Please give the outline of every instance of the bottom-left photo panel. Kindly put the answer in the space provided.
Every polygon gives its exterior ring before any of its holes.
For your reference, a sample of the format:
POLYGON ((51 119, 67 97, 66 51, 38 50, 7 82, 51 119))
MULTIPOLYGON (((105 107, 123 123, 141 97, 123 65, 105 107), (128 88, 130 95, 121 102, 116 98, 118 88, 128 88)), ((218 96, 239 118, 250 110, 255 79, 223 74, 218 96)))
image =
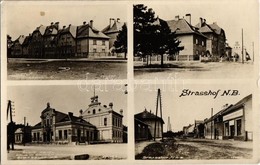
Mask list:
POLYGON ((109 159, 116 160, 127 159, 127 84, 106 85, 108 84, 97 85, 81 84, 79 85, 39 85, 31 86, 27 85, 11 86, 7 86, 7 119, 6 123, 7 129, 6 139, 7 147, 7 160, 98 160, 109 159))

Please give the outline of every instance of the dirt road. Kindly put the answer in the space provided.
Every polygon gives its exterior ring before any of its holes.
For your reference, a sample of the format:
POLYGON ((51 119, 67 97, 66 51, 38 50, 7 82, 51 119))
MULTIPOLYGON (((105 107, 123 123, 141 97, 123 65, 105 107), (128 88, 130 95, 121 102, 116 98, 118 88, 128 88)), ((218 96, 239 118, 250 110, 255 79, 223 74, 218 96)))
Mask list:
MULTIPOLYGON (((196 139, 179 139, 175 138, 174 140, 167 140, 163 142, 155 142, 146 146, 139 144, 135 146, 140 148, 135 150, 138 151, 142 150, 142 152, 136 152, 136 159, 182 159, 180 160, 189 159, 199 160, 220 159, 248 159, 252 158, 253 150, 253 143, 251 142, 238 141, 228 140, 218 140, 196 139), (143 151, 141 148, 139 147, 143 147, 143 151)), ((145 141, 140 143, 146 143, 145 141)))

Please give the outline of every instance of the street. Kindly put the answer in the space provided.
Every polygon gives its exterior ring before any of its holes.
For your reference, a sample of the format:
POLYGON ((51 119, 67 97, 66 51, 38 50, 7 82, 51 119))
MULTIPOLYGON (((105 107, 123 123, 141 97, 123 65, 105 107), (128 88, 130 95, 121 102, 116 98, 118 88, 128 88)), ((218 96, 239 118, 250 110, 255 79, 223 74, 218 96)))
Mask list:
POLYGON ((121 79, 126 79, 127 75, 127 65, 126 60, 105 60, 101 61, 95 60, 90 61, 82 60, 77 60, 79 59, 65 61, 57 60, 36 60, 10 59, 7 65, 7 76, 9 80, 91 80, 100 79, 104 80, 121 79))
POLYGON ((136 155, 136 159, 192 159, 199 160, 206 159, 204 160, 215 159, 248 159, 252 158, 253 152, 253 145, 252 141, 246 141, 222 140, 197 139, 180 139, 176 138, 171 140, 166 140, 163 142, 144 142, 136 143, 136 147, 135 149, 136 155))
POLYGON ((20 145, 15 145, 15 150, 10 150, 8 154, 7 153, 8 159, 9 160, 38 160, 42 159, 46 160, 69 160, 73 159, 75 155, 85 154, 89 154, 90 158, 88 159, 126 159, 127 157, 127 144, 106 144, 84 145, 53 145, 49 144, 39 145, 29 145, 27 144, 26 146, 20 145))
POLYGON ((157 67, 152 67, 150 68, 146 67, 142 67, 143 63, 135 62, 134 75, 136 79, 152 79, 156 78, 161 79, 223 79, 230 78, 228 79, 247 78, 252 78, 254 73, 254 65, 251 63, 247 63, 241 64, 243 63, 229 62, 211 62, 205 63, 196 61, 182 62, 171 62, 165 63, 165 68, 160 68, 159 63, 158 63, 157 67))

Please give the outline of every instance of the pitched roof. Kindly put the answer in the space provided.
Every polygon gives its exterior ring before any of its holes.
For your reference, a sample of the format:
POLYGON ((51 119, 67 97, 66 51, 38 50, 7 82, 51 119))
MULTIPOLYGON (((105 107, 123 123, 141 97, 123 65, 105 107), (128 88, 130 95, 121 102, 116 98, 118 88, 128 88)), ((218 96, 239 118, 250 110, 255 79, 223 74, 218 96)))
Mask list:
POLYGON ((46 28, 46 26, 41 25, 35 29, 34 32, 39 31, 41 35, 44 35, 46 28))
POLYGON ((163 122, 161 123, 164 123, 163 119, 157 116, 150 112, 149 112, 145 109, 143 112, 139 113, 134 116, 135 118, 141 120, 141 121, 148 120, 159 120, 163 122))
POLYGON ((208 25, 218 34, 221 34, 221 30, 224 30, 215 23, 211 24, 208 25))
POLYGON ((77 29, 77 38, 98 38, 109 39, 109 37, 105 35, 105 34, 98 30, 93 27, 92 28, 89 24, 85 24, 85 25, 78 26, 77 29))
POLYGON ((19 44, 23 44, 25 39, 24 35, 20 35, 14 42, 19 42, 19 44))
POLYGON ((115 21, 113 25, 110 27, 110 25, 106 26, 102 31, 104 34, 113 33, 119 32, 122 28, 123 25, 127 23, 123 22, 121 22, 115 21))
POLYGON ((57 28, 56 24, 48 26, 47 25, 44 35, 56 35, 58 32, 58 26, 57 28))
POLYGON ((250 100, 251 98, 252 100, 252 94, 251 94, 247 96, 242 99, 235 104, 224 111, 223 114, 226 114, 233 111, 238 109, 244 106, 244 104, 250 100))
POLYGON ((176 34, 197 34, 202 36, 206 38, 208 38, 201 33, 194 27, 190 24, 184 19, 180 19, 178 20, 171 20, 165 21, 169 24, 168 25, 172 32, 176 32, 176 34))
POLYGON ((75 38, 76 38, 77 32, 77 26, 70 25, 67 27, 59 30, 59 34, 62 34, 69 33, 75 38))

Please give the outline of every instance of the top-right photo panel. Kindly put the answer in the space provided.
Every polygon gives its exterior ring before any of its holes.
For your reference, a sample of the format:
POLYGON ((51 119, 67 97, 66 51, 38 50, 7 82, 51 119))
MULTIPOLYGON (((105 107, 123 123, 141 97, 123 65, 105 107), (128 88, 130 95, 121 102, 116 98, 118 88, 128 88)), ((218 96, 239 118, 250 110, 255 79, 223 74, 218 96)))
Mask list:
POLYGON ((185 2, 157 3, 133 4, 134 48, 134 75, 135 79, 193 79, 252 79, 257 75, 258 57, 258 5, 257 1, 220 1, 216 2, 196 1, 185 2))

